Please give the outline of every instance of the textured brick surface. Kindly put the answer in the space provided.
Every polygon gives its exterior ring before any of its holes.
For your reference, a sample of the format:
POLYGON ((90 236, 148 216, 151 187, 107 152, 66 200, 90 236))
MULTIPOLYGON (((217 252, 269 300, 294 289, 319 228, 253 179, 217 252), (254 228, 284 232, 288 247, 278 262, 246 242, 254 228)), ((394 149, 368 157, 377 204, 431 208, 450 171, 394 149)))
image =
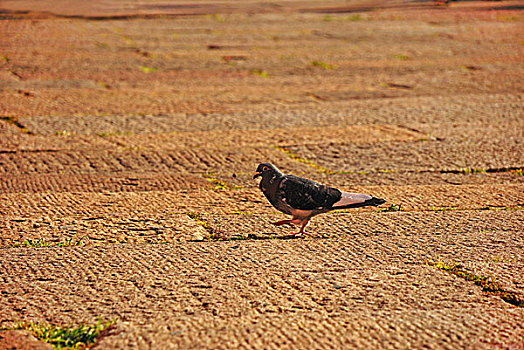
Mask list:
MULTIPOLYGON (((183 5, 162 2, 112 1, 2 1, 0 9, 0 327, 9 327, 21 320, 65 325, 116 319, 116 327, 96 345, 100 349, 186 349, 190 348, 329 349, 351 348, 368 349, 521 349, 524 343, 524 310, 484 292, 479 285, 430 266, 432 261, 453 261, 474 275, 491 276, 501 287, 522 299, 524 292, 524 187, 523 48, 520 37, 523 18, 519 1, 452 2, 444 7, 428 1, 282 1, 272 4, 250 1, 197 2, 183 5), (315 217, 309 226, 312 238, 288 239, 289 228, 270 225, 284 217, 265 200, 251 176, 258 163, 272 161, 284 171, 304 176, 350 191, 370 193, 388 200, 382 207, 341 211, 315 217), (402 211, 383 211, 393 204, 402 211)), ((0 330, 0 349, 46 347, 19 332, 0 330)))

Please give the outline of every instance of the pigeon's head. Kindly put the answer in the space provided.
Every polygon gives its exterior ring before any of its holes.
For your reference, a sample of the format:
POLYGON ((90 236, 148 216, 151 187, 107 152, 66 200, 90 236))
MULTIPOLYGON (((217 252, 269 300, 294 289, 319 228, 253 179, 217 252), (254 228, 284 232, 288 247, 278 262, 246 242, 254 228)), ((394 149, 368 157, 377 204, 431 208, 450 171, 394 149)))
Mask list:
POLYGON ((258 166, 253 177, 254 179, 260 176, 262 176, 262 178, 270 178, 276 175, 281 174, 280 170, 277 167, 270 163, 262 163, 258 165, 258 166))

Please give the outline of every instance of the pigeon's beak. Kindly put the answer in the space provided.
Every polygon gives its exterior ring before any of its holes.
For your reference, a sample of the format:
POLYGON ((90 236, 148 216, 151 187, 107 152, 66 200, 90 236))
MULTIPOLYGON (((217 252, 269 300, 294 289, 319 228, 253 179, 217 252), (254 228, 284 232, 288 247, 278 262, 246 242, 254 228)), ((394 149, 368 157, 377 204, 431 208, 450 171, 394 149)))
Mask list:
POLYGON ((262 175, 262 172, 255 172, 253 178, 253 179, 257 179, 256 178, 262 175))

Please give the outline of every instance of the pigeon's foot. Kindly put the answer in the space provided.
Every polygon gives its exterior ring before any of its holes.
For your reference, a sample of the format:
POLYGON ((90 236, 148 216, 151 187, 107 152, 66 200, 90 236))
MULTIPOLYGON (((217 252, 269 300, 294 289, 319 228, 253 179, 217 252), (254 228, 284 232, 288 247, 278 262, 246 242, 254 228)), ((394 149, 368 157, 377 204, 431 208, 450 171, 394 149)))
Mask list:
POLYGON ((273 225, 278 226, 285 225, 283 224, 293 225, 292 220, 280 220, 282 221, 272 222, 273 225))
POLYGON ((304 235, 305 236, 311 236, 309 237, 313 236, 309 233, 304 231, 297 231, 299 232, 290 233, 289 236, 300 236, 304 235))
POLYGON ((304 232, 300 232, 301 231, 297 232, 293 232, 282 237, 285 239, 294 239, 305 238, 305 236, 313 237, 312 236, 310 233, 304 232))

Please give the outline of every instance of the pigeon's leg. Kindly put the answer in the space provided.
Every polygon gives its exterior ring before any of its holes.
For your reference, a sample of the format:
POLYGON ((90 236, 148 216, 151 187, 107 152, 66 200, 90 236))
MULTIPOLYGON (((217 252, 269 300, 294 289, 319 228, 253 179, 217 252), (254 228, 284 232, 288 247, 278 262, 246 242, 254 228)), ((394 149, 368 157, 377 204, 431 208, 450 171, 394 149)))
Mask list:
POLYGON ((302 221, 302 225, 299 231, 294 233, 292 233, 290 234, 294 236, 297 235, 306 235, 311 236, 311 234, 306 232, 305 231, 306 226, 309 224, 309 219, 304 219, 306 220, 302 221))
POLYGON ((276 226, 278 226, 286 224, 293 225, 292 220, 280 220, 282 221, 273 222, 272 224, 276 226))

